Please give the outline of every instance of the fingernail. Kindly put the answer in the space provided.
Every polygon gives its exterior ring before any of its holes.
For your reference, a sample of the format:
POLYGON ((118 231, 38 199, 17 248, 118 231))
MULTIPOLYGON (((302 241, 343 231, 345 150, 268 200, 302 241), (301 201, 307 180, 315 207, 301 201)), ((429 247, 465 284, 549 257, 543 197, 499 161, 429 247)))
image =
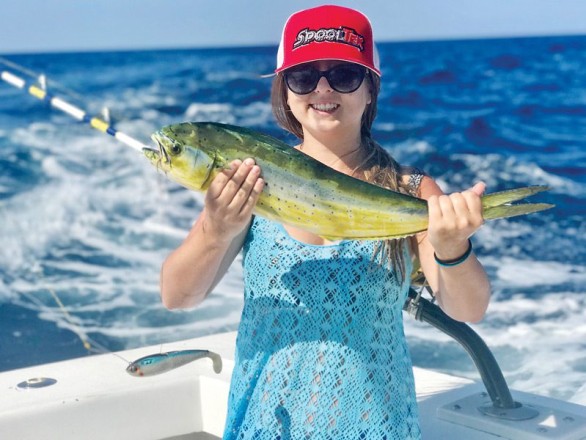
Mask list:
POLYGON ((252 158, 248 158, 244 160, 244 164, 245 164, 249 166, 254 165, 255 162, 254 161, 252 158))

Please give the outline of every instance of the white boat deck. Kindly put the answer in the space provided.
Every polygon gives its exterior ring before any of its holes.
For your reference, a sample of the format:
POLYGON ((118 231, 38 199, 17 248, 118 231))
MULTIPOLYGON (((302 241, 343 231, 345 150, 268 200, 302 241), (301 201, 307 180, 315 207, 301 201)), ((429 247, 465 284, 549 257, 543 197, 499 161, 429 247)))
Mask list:
MULTIPOLYGON (((177 440, 213 439, 221 437, 224 425, 230 376, 232 371, 235 333, 227 333, 163 345, 163 351, 186 349, 208 349, 219 353, 223 360, 223 370, 219 375, 213 372, 211 360, 202 359, 161 375, 139 378, 131 376, 125 372, 126 364, 114 354, 94 356, 0 373, 0 439, 13 440, 67 439, 177 440), (23 390, 17 386, 20 382, 39 377, 57 379, 56 384, 47 387, 23 390)), ((586 439, 586 407, 530 394, 512 392, 515 400, 527 404, 552 408, 543 410, 538 418, 530 422, 502 422, 494 429, 490 426, 494 418, 481 416, 481 431, 440 419, 437 411, 443 407, 452 410, 457 400, 472 395, 478 396, 484 389, 480 383, 427 370, 415 368, 416 387, 424 439, 477 440, 494 440, 497 436, 483 431, 492 430, 511 440, 534 439, 552 439, 575 440, 586 439), (516 432, 510 430, 510 424, 519 427, 516 432)), ((131 350, 121 353, 124 358, 131 360, 159 352, 160 346, 131 350)), ((473 425, 479 413, 475 408, 466 408, 464 402, 455 413, 461 412, 473 425)))

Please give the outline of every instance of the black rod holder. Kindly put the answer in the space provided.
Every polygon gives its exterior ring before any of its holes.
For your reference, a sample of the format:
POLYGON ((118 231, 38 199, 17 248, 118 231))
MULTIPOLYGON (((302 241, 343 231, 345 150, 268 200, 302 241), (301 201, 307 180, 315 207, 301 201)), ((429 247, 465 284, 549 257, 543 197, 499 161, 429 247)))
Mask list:
POLYGON ((492 353, 480 336, 465 323, 454 320, 446 314, 436 305, 421 296, 415 290, 411 288, 403 309, 416 319, 427 323, 453 338, 468 352, 480 374, 482 380, 495 408, 502 409, 509 409, 518 408, 520 404, 515 402, 500 368, 492 353))

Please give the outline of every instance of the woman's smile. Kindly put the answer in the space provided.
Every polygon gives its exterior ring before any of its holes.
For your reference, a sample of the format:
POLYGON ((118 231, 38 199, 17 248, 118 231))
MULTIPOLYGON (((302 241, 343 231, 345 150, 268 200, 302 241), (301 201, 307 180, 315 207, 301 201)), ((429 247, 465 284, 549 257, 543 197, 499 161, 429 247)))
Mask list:
POLYGON ((322 113, 326 113, 330 114, 335 112, 340 106, 339 104, 328 102, 323 102, 319 103, 314 103, 309 105, 309 107, 318 112, 322 113))

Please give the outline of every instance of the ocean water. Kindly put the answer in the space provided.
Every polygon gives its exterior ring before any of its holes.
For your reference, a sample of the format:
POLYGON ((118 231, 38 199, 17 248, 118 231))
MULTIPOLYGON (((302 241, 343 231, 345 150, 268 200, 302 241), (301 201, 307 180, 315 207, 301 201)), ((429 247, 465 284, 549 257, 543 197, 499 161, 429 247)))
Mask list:
MULTIPOLYGON (((545 38, 380 44, 383 80, 374 135, 401 163, 418 166, 436 178, 446 192, 464 189, 483 179, 491 192, 531 184, 549 184, 552 190, 535 198, 556 205, 553 211, 487 223, 474 238, 475 250, 489 273, 495 292, 486 319, 473 326, 493 350, 511 387, 586 404, 586 229, 584 225, 586 186, 586 37, 545 38)), ((0 81, 0 371, 91 354, 82 343, 88 340, 96 350, 117 350, 237 329, 242 302, 241 270, 238 260, 205 303, 196 310, 172 312, 161 307, 158 289, 159 268, 166 255, 181 242, 202 207, 202 196, 175 185, 158 172, 138 153, 76 121, 0 81)), ((275 47, 65 54, 12 55, 7 59, 48 76, 50 89, 95 114, 108 107, 118 129, 148 144, 150 134, 163 125, 184 121, 216 121, 252 127, 293 143, 273 122, 269 102, 270 80, 258 77, 273 70, 275 47)), ((405 316, 406 330, 415 365, 473 378, 479 378, 468 355, 454 342, 431 327, 405 316)))

